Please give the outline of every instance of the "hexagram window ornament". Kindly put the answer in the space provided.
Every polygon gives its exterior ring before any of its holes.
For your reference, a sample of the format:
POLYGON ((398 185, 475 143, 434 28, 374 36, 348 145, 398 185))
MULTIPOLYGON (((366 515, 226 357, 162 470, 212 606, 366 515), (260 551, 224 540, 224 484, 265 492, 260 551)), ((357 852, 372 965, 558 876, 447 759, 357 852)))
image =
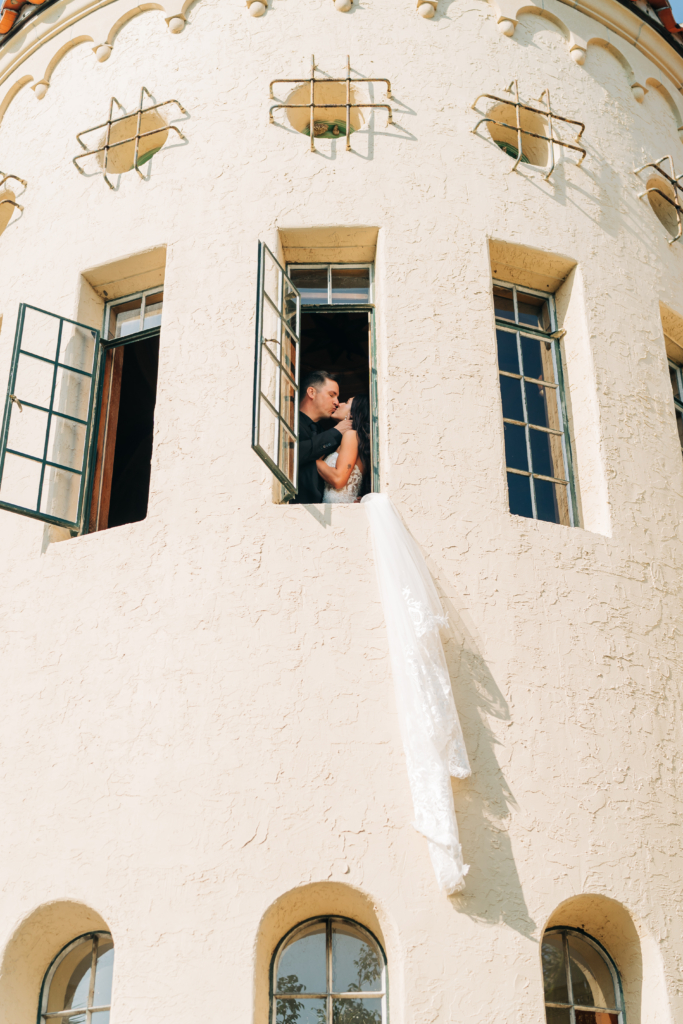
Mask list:
POLYGON ((514 123, 507 123, 496 118, 486 116, 480 119, 471 131, 475 135, 481 124, 488 123, 516 134, 516 147, 495 141, 497 145, 515 159, 511 172, 516 170, 520 162, 530 162, 524 152, 524 136, 542 140, 548 145, 549 161, 544 180, 549 180, 555 168, 555 145, 581 154, 576 166, 581 166, 587 151, 579 143, 585 129, 585 123, 558 114, 552 110, 549 88, 544 89, 536 102, 539 106, 521 102, 519 95, 518 80, 513 80, 505 91, 515 98, 506 98, 490 94, 479 94, 470 108, 476 111, 479 100, 483 98, 494 100, 497 104, 514 107, 515 114, 514 123), (521 110, 543 118, 548 129, 545 134, 538 133, 522 126, 521 110), (557 131, 557 121, 580 129, 571 143, 561 138, 557 131))
MULTIPOLYGON (((135 111, 128 113, 115 96, 111 98, 108 118, 105 122, 79 133, 76 139, 84 151, 73 158, 73 162, 79 172, 87 177, 86 171, 79 165, 79 161, 92 156, 98 157, 101 153, 100 162, 104 179, 111 189, 115 188, 107 174, 111 163, 114 168, 113 173, 124 173, 116 168, 116 155, 113 151, 120 147, 133 145, 133 159, 130 167, 125 167, 125 170, 135 169, 141 178, 145 178, 139 168, 163 147, 168 131, 175 131, 183 141, 187 138, 177 126, 164 120, 157 112, 161 108, 175 104, 183 115, 187 115, 187 111, 178 100, 174 99, 144 106, 145 96, 151 100, 155 99, 144 85, 141 90, 139 105, 135 111), (105 129, 103 144, 91 150, 82 140, 82 136, 105 129), (164 138, 159 140, 160 145, 148 147, 143 142, 142 153, 140 144, 141 140, 164 134, 164 138), (115 104, 123 113, 118 117, 113 116, 115 104), (141 130, 152 124, 151 130, 141 130), (125 137, 119 138, 122 133, 125 137)), ((124 149, 120 155, 126 154, 124 149)))
POLYGON ((387 92, 387 99, 392 99, 391 82, 385 78, 351 77, 350 58, 347 54, 346 77, 336 78, 324 76, 316 77, 316 73, 319 69, 313 55, 311 59, 311 75, 307 78, 274 79, 270 84, 270 99, 276 99, 272 89, 275 84, 289 83, 301 86, 310 85, 310 98, 308 103, 278 103, 270 107, 269 116, 269 123, 274 124, 274 111, 281 110, 309 109, 308 125, 302 131, 310 136, 310 151, 315 152, 315 137, 335 138, 345 135, 347 152, 351 150, 350 135, 354 129, 351 123, 351 111, 363 108, 387 109, 387 126, 393 124, 393 108, 387 103, 364 103, 352 102, 352 87, 359 84, 376 83, 385 83, 387 92), (345 83, 345 96, 333 104, 316 101, 316 86, 323 86, 332 83, 345 83), (316 116, 317 112, 328 109, 336 111, 345 110, 345 118, 343 122, 336 120, 326 121, 316 116))
MULTIPOLYGON (((675 216, 677 227, 676 235, 668 239, 669 245, 680 239, 683 232, 683 206, 681 201, 683 196, 682 175, 677 175, 672 155, 665 155, 657 160, 645 164, 633 171, 637 177, 647 168, 651 168, 661 179, 661 187, 654 186, 650 187, 651 178, 643 192, 638 193, 638 199, 653 195, 658 197, 659 202, 664 201, 669 205, 675 216), (667 173, 661 165, 668 160, 670 173, 667 173), (669 193, 665 191, 668 187, 669 193)), ((662 222, 662 218, 653 205, 653 210, 662 222)))

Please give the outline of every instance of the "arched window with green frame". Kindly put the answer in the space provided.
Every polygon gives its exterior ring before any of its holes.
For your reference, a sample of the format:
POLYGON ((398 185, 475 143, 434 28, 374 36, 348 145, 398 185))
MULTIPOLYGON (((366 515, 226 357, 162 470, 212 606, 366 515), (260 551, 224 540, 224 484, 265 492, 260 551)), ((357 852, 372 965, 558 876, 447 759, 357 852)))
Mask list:
POLYGON ((109 1024, 111 1005, 114 956, 114 946, 111 933, 103 931, 95 931, 78 936, 61 949, 52 962, 44 978, 40 996, 38 1024, 109 1024))
POLYGON ((621 980, 615 963, 602 945, 584 931, 569 927, 551 927, 544 933, 541 951, 547 1024, 626 1024, 621 980))

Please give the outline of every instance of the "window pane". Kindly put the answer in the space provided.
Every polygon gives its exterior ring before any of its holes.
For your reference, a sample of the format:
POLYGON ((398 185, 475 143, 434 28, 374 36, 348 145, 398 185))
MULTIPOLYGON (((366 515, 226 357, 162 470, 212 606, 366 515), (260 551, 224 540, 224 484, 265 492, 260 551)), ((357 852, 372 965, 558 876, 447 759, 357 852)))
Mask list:
POLYGON ((270 353, 270 348, 265 345, 262 360, 260 388, 262 394, 269 400, 274 409, 278 409, 278 379, 280 375, 279 366, 275 359, 270 353))
POLYGON ((302 303, 311 304, 328 304, 328 270, 327 266, 316 268, 304 268, 290 267, 288 273, 293 283, 300 293, 302 303))
POLYGON ((517 339, 516 334, 498 329, 496 333, 497 339, 498 357, 499 369, 507 372, 516 373, 520 373, 517 345, 517 339))
POLYGON ((27 308, 25 312, 21 345, 22 350, 49 359, 56 359, 60 319, 35 310, 27 308))
POLYGON ((334 999, 333 1004, 333 1024, 382 1024, 381 999, 334 999))
POLYGON ((296 992, 327 993, 326 974, 326 932, 324 923, 318 923, 311 926, 310 931, 291 943, 279 957, 276 992, 296 992))
POLYGON ((551 476, 561 479, 565 479, 565 475, 562 452, 562 439, 557 435, 553 435, 531 428, 529 434, 532 457, 533 472, 540 475, 551 476))
POLYGON ((505 288, 501 286, 494 286, 493 292, 494 294, 494 307, 495 315, 501 318, 513 321, 515 320, 513 294, 512 289, 505 288))
POLYGON ((677 372, 676 367, 669 364, 669 369, 670 377, 673 393, 675 398, 681 400, 681 396, 679 387, 678 382, 678 376, 677 372))
POLYGON ((283 286, 284 290, 283 316, 288 326, 295 332, 296 329, 297 296, 288 280, 285 277, 283 286))
POLYGON ((86 432, 87 428, 85 424, 77 423, 54 414, 51 418, 47 458, 51 461, 80 472, 84 461, 86 432))
POLYGON ((519 323, 535 327, 541 330, 550 331, 550 319, 547 299, 536 296, 528 295, 517 291, 518 319, 519 323))
POLYGON ((569 1002, 562 936, 556 932, 545 936, 542 946, 542 959, 544 986, 545 1002, 564 1003, 569 1002))
POLYGON ((521 335, 522 358, 525 376, 554 383, 555 376, 552 353, 552 344, 538 339, 521 335))
POLYGON ((296 344, 294 339, 287 330, 283 330, 282 350, 282 358, 283 364, 292 378, 296 377, 296 344))
POLYGON ((520 380, 503 376, 499 377, 500 382, 503 413, 504 418, 520 421, 524 421, 525 419, 522 401, 521 386, 520 380))
POLYGON ((617 1006, 611 972, 603 957, 594 947, 576 935, 568 935, 568 944, 574 1004, 612 1009, 617 1006))
POLYGON ((683 449, 683 415, 680 410, 676 409, 676 420, 679 439, 681 444, 681 448, 683 449))
POLYGON ((41 463, 7 453, 5 457, 2 480, 0 488, 0 499, 5 502, 37 512, 39 490, 41 474, 41 463))
MULTIPOLYGON (((111 1005, 114 958, 114 950, 113 941, 107 937, 101 937, 98 946, 98 952, 93 1002, 93 1006, 107 1006, 111 1005)), ((102 1015, 93 1016, 93 1024, 108 1024, 108 1012, 106 1016, 102 1015)))
POLYGON ((618 1014, 614 1013, 597 1012, 575 1009, 575 1014, 576 1024, 618 1024, 618 1014))
POLYGON ((528 460, 525 427, 504 423, 505 441, 506 466, 527 471, 529 469, 528 460))
POLYGON ((141 319, 142 303, 142 298, 138 297, 113 307, 111 313, 113 325, 113 338, 122 338, 138 332, 142 329, 141 319))
POLYGON ((295 476, 295 462, 294 458, 295 448, 295 442, 294 435, 289 433, 285 428, 281 426, 280 433, 280 458, 278 464, 290 481, 293 481, 295 476))
POLYGON ((359 992, 382 991, 382 964, 375 949, 350 928, 335 923, 332 940, 332 991, 337 992, 359 992))
POLYGON ((94 365, 96 339, 94 333, 86 328, 64 322, 60 351, 59 362, 73 368, 92 373, 94 365))
POLYGON ((332 300, 334 304, 370 303, 370 268, 353 268, 333 267, 331 271, 332 279, 332 300))
POLYGON ((264 280, 263 282, 265 294, 269 296, 274 306, 279 309, 280 299, 280 268, 268 249, 264 250, 264 280))
POLYGON ((570 1024, 570 1009, 564 1009, 546 1007, 546 1020, 547 1024, 570 1024))
POLYGON ((273 462, 278 465, 278 420, 265 401, 261 398, 260 407, 260 420, 259 437, 260 445, 273 462))
POLYGON ((57 370, 55 381, 54 410, 82 420, 87 420, 89 408, 91 389, 91 378, 83 374, 77 373, 59 366, 57 370))
POLYGON ((295 389, 288 379, 285 374, 281 374, 281 398, 280 413, 288 426, 293 430, 295 420, 296 406, 295 389))
POLYGON ((569 525, 567 485, 557 484, 542 480, 534 479, 534 483, 537 511, 537 518, 546 521, 565 525, 569 525))
POLYGON ((16 452, 42 459, 44 454, 47 430, 48 414, 25 405, 21 411, 15 403, 11 404, 10 411, 10 422, 8 436, 7 447, 16 452))
POLYGON ((21 353, 18 358, 17 371, 14 392, 21 402, 27 402, 49 408, 51 398, 54 375, 54 365, 21 353))
POLYGON ((52 1011, 86 1007, 89 989, 92 952, 92 940, 88 938, 73 948, 60 963, 53 977, 50 987, 47 1010, 52 1011))
POLYGON ((530 478, 518 474, 508 473, 507 476, 509 499, 509 508, 511 513, 517 515, 532 518, 533 516, 530 488, 530 478))
POLYGON ((557 429, 558 418, 556 410, 557 397, 554 389, 524 381, 528 420, 531 423, 557 429), (549 409, 550 403, 555 403, 555 410, 549 409))
POLYGON ((92 1024, 110 1024, 110 1010, 106 1010, 91 1014, 91 1018, 92 1024))
POLYGON ((144 321, 144 328, 145 330, 160 326, 162 318, 163 292, 145 296, 144 321))
POLYGON ((294 1000, 276 999, 276 1024, 326 1024, 326 1001, 322 999, 314 999, 294 1000))
POLYGON ((78 500, 80 495, 81 475, 65 470, 47 466, 45 471, 39 511, 43 513, 73 522, 75 523, 78 509, 78 500))

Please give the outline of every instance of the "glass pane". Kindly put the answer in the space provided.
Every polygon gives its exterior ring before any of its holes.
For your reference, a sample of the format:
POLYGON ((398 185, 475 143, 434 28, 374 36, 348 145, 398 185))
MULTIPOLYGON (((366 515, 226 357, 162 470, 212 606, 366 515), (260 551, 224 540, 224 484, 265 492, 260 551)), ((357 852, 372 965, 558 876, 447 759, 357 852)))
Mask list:
POLYGON ((670 377, 673 393, 675 398, 681 399, 681 397, 678 380, 678 375, 676 367, 669 364, 669 369, 670 377))
POLYGON ((92 940, 88 938, 76 945, 65 957, 59 965, 53 977, 50 987, 47 1008, 48 1012, 86 1007, 89 988, 92 953, 92 940))
POLYGON ((52 1018, 55 1024, 86 1024, 86 1015, 84 1011, 76 1014, 60 1018, 52 1018))
POLYGON ((557 401, 555 389, 524 381, 528 420, 531 423, 558 429, 557 401), (555 410, 550 406, 554 402, 555 410))
POLYGON ((535 474, 555 477, 561 479, 566 479, 562 446, 562 438, 558 435, 548 433, 530 428, 529 433, 533 470, 535 474))
POLYGON ((611 971, 601 954, 591 945, 576 935, 568 935, 568 945, 574 1005, 590 1006, 609 1009, 615 1009, 617 1005, 611 971))
POLYGON ((576 1009, 575 1014, 576 1024, 618 1024, 618 1013, 596 1012, 576 1009))
POLYGON ((333 267, 331 271, 332 281, 332 302, 336 304, 370 303, 370 268, 333 267))
POLYGON ((290 481, 294 482, 295 470, 294 458, 295 452, 295 442, 294 435, 290 433, 283 427, 281 427, 280 436, 280 444, 281 448, 280 453, 279 465, 290 481))
POLYGON ((39 512, 75 523, 77 519, 81 480, 81 476, 66 470, 46 466, 39 512))
POLYGON ((138 297, 121 304, 117 306, 113 307, 111 314, 113 322, 113 338, 122 338, 138 332, 142 329, 141 315, 142 307, 142 297, 138 297))
POLYGON ((547 1024, 570 1024, 570 1010, 568 1009, 546 1007, 546 1020, 547 1024))
POLYGON ((261 325, 262 338, 268 345, 272 352, 277 356, 279 352, 279 345, 281 333, 281 321, 277 312, 267 299, 264 298, 262 326, 261 325))
POLYGON ((288 273, 293 283, 301 294, 301 303, 306 304, 328 304, 328 270, 327 266, 312 268, 290 267, 288 273))
POLYGON ((21 353, 18 358, 17 373, 14 388, 14 393, 19 400, 32 403, 47 408, 50 404, 54 374, 54 365, 21 353))
POLYGON ((505 441, 506 467, 529 471, 525 427, 504 423, 505 441))
POLYGON ((509 509, 512 514, 533 518, 530 487, 530 478, 518 474, 508 473, 507 477, 509 500, 509 509))
POLYGON ((55 383, 54 410, 82 420, 87 420, 90 400, 92 378, 58 366, 55 383))
POLYGON ((15 402, 10 405, 10 421, 7 445, 8 449, 27 455, 42 459, 44 456, 48 418, 48 413, 24 406, 21 412, 15 402))
POLYGON ((262 398, 260 405, 259 444, 264 450, 274 463, 278 464, 278 421, 276 417, 262 398))
POLYGON ((92 374, 94 362, 96 350, 96 341, 95 334, 88 329, 64 322, 61 342, 59 362, 71 367, 92 374))
POLYGON ((557 933, 552 933, 544 937, 541 951, 543 972, 545 1002, 568 1003, 569 999, 562 936, 557 933))
POLYGON ((27 307, 25 311, 21 344, 22 350, 50 359, 56 358, 60 319, 27 307))
POLYGON ((280 412, 287 425, 293 430, 294 428, 296 409, 296 393, 294 387, 283 373, 281 375, 281 399, 280 412))
POLYGON ((268 346, 264 346, 261 370, 261 380, 260 384, 261 392, 271 403, 274 408, 278 409, 278 379, 280 375, 279 365, 271 354, 268 346))
POLYGON ((516 334, 498 329, 496 333, 497 338, 498 360, 500 370, 513 373, 520 373, 517 345, 517 338, 516 334))
POLYGON ((515 321, 514 310, 513 293, 511 289, 500 286, 494 286, 493 292, 494 294, 494 308, 496 316, 511 321, 515 321))
POLYGON ((289 944, 279 958, 276 988, 277 993, 292 992, 327 993, 326 976, 326 932, 324 923, 318 923, 311 926, 309 930, 289 944))
POLYGON ((537 511, 537 518, 546 521, 570 526, 567 485, 551 483, 534 478, 534 483, 537 511))
POLYGON ((145 296, 144 323, 145 330, 160 326, 162 317, 163 292, 145 296))
POLYGON ((499 377, 500 382, 503 413, 504 418, 520 421, 524 421, 525 419, 522 401, 521 384, 520 380, 503 376, 499 377))
POLYGON ((41 464, 37 462, 7 453, 5 457, 2 480, 0 487, 0 500, 37 512, 39 490, 41 474, 41 464))
POLYGON ((382 963, 377 951, 351 928, 335 922, 332 939, 332 988, 334 992, 369 992, 382 990, 382 963))
POLYGON ((276 309, 280 309, 280 269, 278 264, 268 250, 264 248, 264 290, 271 300, 276 309))
POLYGON ((683 415, 680 410, 676 409, 676 420, 679 439, 681 444, 681 448, 683 449, 683 415))
POLYGON ((283 284, 284 290, 283 316, 288 325, 295 333, 296 329, 297 295, 286 277, 283 284))
POLYGON ((538 339, 521 335, 522 359, 525 376, 554 383, 555 379, 552 351, 552 344, 538 339))
POLYGON ((288 1000, 282 999, 276 999, 276 1024, 326 1024, 326 1001, 321 999, 288 1000))
POLYGON ((283 364, 292 378, 296 377, 296 344, 294 338, 290 335, 288 331, 283 331, 282 356, 283 364))
POLYGON ((110 1013, 109 1009, 104 1011, 96 1012, 91 1015, 91 1020, 92 1024, 110 1024, 110 1013))
MULTIPOLYGON (((98 951, 93 1002, 93 1006, 107 1006, 111 1005, 114 958, 114 948, 112 939, 102 935, 98 944, 98 951)), ((93 1015, 93 1024, 108 1024, 108 1014, 93 1015)))
POLYGON ((517 293, 518 315, 518 323, 525 324, 546 331, 550 331, 550 319, 547 299, 536 296, 528 295, 518 291, 517 293))
POLYGON ((86 425, 73 422, 53 413, 50 425, 47 459, 50 461, 78 471, 82 470, 85 452, 86 432, 86 425))
POLYGON ((382 1016, 382 1008, 381 999, 366 999, 334 999, 333 1004, 333 1024, 381 1024, 382 1016))

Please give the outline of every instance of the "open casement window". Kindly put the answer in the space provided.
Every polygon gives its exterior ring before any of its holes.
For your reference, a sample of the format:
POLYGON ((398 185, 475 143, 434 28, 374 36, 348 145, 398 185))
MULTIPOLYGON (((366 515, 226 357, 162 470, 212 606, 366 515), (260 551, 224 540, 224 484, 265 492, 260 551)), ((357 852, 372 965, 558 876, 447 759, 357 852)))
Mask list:
POLYGON ((572 469, 572 456, 565 402, 560 339, 565 332, 557 330, 553 296, 494 280, 494 299, 500 387, 505 439, 506 467, 510 513, 569 526, 578 526, 572 469))
POLYGON ((87 495, 87 467, 93 424, 96 360, 98 354, 99 332, 89 327, 25 304, 20 304, 0 444, 0 507, 78 532, 82 529, 87 495))
POLYGON ((285 501, 294 498, 297 493, 298 459, 298 411, 300 328, 300 295, 290 278, 265 244, 259 242, 259 250, 252 446, 283 487, 285 501))
POLYGON ((674 405, 678 435, 683 453, 683 368, 669 358, 669 367, 670 377, 673 393, 674 405))

